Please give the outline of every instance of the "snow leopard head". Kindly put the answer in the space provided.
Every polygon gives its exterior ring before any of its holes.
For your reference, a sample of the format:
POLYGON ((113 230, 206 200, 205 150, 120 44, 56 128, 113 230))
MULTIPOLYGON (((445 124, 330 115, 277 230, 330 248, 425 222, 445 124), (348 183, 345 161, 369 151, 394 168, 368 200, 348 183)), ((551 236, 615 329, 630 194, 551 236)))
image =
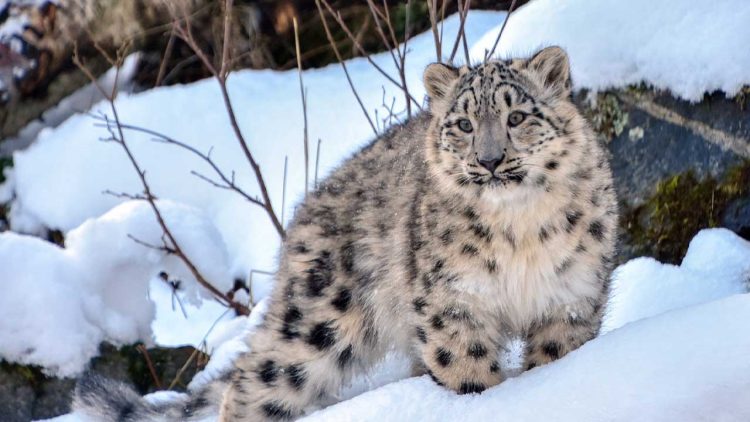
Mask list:
POLYGON ((586 149, 584 144, 592 139, 586 124, 570 100, 571 94, 570 69, 567 55, 560 47, 548 47, 528 59, 496 60, 474 67, 455 68, 444 64, 429 64, 424 74, 424 81, 430 100, 430 109, 433 117, 428 147, 433 174, 446 180, 453 189, 480 195, 500 196, 529 191, 549 192, 565 175, 575 171, 586 149))

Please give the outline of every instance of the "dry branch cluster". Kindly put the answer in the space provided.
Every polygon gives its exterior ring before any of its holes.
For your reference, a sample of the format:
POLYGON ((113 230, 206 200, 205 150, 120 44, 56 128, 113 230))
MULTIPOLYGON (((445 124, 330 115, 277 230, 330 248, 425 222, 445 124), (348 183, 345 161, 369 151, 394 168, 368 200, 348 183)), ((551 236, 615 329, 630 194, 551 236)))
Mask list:
MULTIPOLYGON (((181 247, 162 215, 145 171, 140 165, 132 150, 126 137, 127 132, 139 132, 150 136, 152 141, 168 144, 187 151, 207 163, 213 174, 205 174, 192 170, 191 174, 217 188, 231 191, 239 195, 250 203, 263 209, 281 238, 285 237, 283 221, 270 197, 262 171, 238 123, 235 110, 226 85, 239 54, 232 44, 234 27, 233 0, 224 0, 222 4, 223 22, 223 34, 220 48, 205 49, 196 37, 192 10, 187 2, 164 2, 172 21, 169 28, 171 45, 173 39, 178 39, 192 50, 195 56, 218 84, 234 136, 255 179, 260 195, 253 196, 236 183, 234 171, 225 171, 212 159, 211 151, 202 151, 186 143, 153 130, 128 124, 120 120, 115 102, 116 91, 107 91, 96 85, 109 104, 110 114, 101 114, 93 116, 109 134, 104 141, 117 143, 123 150, 141 182, 143 192, 136 194, 108 192, 119 197, 148 201, 163 233, 161 244, 153 245, 134 238, 136 242, 179 258, 202 286, 212 293, 217 301, 242 315, 248 314, 252 304, 236 302, 234 292, 238 289, 248 287, 241 284, 229 292, 221 292, 201 272, 181 247)), ((397 74, 392 75, 372 59, 356 35, 329 0, 314 0, 331 49, 340 63, 355 96, 375 135, 379 133, 378 127, 392 123, 403 112, 408 118, 417 110, 421 110, 421 102, 410 94, 405 75, 408 41, 411 36, 409 17, 412 0, 406 2, 405 31, 402 38, 398 37, 387 1, 366 0, 367 6, 383 47, 389 51, 397 74), (329 20, 345 33, 354 47, 374 68, 403 93, 406 109, 400 113, 393 110, 393 103, 388 107, 384 97, 383 104, 388 112, 382 122, 375 122, 366 109, 350 76, 343 56, 329 26, 329 20)), ((472 0, 458 0, 460 27, 455 39, 451 40, 451 53, 443 58, 442 47, 445 42, 440 22, 445 16, 448 1, 426 0, 435 44, 437 61, 453 62, 462 46, 464 58, 468 63, 468 45, 463 28, 472 0)), ((304 125, 303 142, 305 165, 305 193, 309 185, 309 143, 307 129, 307 100, 302 71, 302 53, 300 49, 297 20, 293 19, 296 52, 304 125)), ((112 67, 120 68, 131 45, 126 42, 113 54, 95 43, 99 52, 112 67)), ((73 60, 93 84, 98 84, 95 76, 76 52, 73 60)), ((159 75, 166 73, 166 60, 160 67, 159 75)), ((318 155, 322 141, 318 140, 318 155)), ((314 177, 317 183, 317 163, 314 177)))

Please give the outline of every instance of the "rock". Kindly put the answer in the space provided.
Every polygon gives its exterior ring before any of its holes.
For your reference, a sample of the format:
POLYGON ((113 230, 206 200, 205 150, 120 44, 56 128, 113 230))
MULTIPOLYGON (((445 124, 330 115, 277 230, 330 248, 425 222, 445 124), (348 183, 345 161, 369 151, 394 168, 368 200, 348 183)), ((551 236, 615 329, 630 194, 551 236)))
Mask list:
POLYGON ((750 241, 750 198, 746 197, 734 201, 729 204, 724 212, 721 225, 735 232, 744 238, 750 241))
POLYGON ((738 152, 750 151, 750 111, 739 99, 727 98, 721 93, 707 94, 700 103, 692 103, 675 98, 666 92, 656 92, 643 87, 630 87, 598 94, 595 107, 589 104, 584 93, 577 95, 576 100, 596 126, 611 155, 611 163, 622 215, 619 263, 640 255, 652 256, 666 262, 679 263, 692 237, 702 228, 725 226, 747 237, 750 224, 750 156, 741 156, 738 152), (724 134, 735 141, 733 151, 722 144, 724 134), (670 116, 660 115, 653 110, 669 110, 670 116))
MULTIPOLYGON (((71 395, 76 383, 76 379, 61 379, 47 376, 37 367, 12 364, 2 361, 0 365, 0 422, 26 422, 32 420, 52 418, 69 412, 71 395)), ((107 344, 102 344, 100 348, 100 356, 92 360, 90 370, 110 378, 126 382, 134 386, 139 393, 145 394, 159 390, 155 383, 143 354, 139 350, 138 346, 126 346, 119 349, 107 344)), ((196 350, 188 346, 177 348, 148 348, 148 355, 153 364, 154 370, 163 388, 167 387, 196 350)), ((186 385, 205 362, 205 357, 201 352, 197 352, 175 386, 175 390, 184 391, 186 385)))

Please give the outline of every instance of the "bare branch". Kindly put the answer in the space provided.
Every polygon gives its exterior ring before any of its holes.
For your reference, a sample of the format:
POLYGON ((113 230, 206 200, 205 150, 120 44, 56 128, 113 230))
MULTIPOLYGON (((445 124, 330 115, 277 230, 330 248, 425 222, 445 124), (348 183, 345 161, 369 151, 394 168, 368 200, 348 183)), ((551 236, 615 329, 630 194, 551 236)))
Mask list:
MULTIPOLYGON (((308 179, 309 175, 309 157, 308 134, 308 121, 307 114, 306 91, 304 88, 302 71, 302 67, 300 49, 298 23, 295 16, 293 19, 293 24, 295 39, 295 47, 301 96, 303 109, 303 118, 304 124, 303 133, 304 158, 305 174, 305 197, 308 192, 309 183, 308 179)), ((283 220, 283 204, 282 206, 282 222, 283 220)))
POLYGON ((405 71, 405 65, 406 51, 404 46, 403 53, 398 43, 388 9, 387 1, 383 0, 384 12, 380 12, 375 5, 373 0, 367 0, 368 5, 375 22, 377 30, 384 45, 389 52, 399 75, 403 89, 407 111, 407 115, 411 117, 411 106, 410 97, 406 80, 405 71), (382 18, 391 37, 390 42, 380 22, 382 18))
POLYGON ((314 180, 314 185, 317 190, 318 180, 319 159, 320 157, 320 149, 322 141, 321 139, 318 139, 316 155, 315 169, 314 180))
MULTIPOLYGON (((140 166, 125 140, 123 128, 120 123, 119 114, 114 102, 114 94, 102 92, 109 104, 114 120, 112 121, 105 117, 104 121, 110 125, 108 129, 113 137, 123 149, 140 179, 143 189, 143 198, 151 207, 163 234, 163 246, 159 247, 143 242, 141 244, 159 249, 178 257, 189 270, 199 284, 212 293, 217 300, 225 306, 233 308, 238 314, 245 315, 249 314, 249 309, 244 305, 233 301, 211 284, 202 274, 196 266, 184 252, 166 223, 164 218, 156 203, 156 197, 153 193, 146 177, 146 172, 140 166)), ((116 64, 115 72, 118 73, 124 57, 124 50, 119 50, 116 59, 106 58, 116 64)), ((78 60, 73 60, 93 83, 92 73, 78 60)), ((132 239, 137 240, 131 236, 132 239)))
POLYGON ((167 44, 161 60, 155 84, 155 88, 156 87, 160 86, 164 81, 165 74, 168 61, 171 56, 174 45, 174 41, 176 37, 175 29, 173 24, 167 44))
POLYGON ((438 62, 442 62, 442 49, 440 36, 438 32, 437 23, 437 0, 427 0, 427 4, 429 17, 434 40, 434 44, 436 51, 436 57, 438 62))
POLYGON ((327 23, 324 12, 320 5, 320 0, 316 0, 316 5, 318 9, 324 29, 330 45, 333 50, 336 57, 344 72, 350 88, 373 131, 376 137, 378 134, 377 129, 365 107, 350 77, 346 64, 343 59, 334 40, 327 23))
POLYGON ((285 156, 284 166, 283 173, 282 196, 282 204, 281 217, 282 223, 284 220, 284 215, 286 204, 286 192, 287 180, 288 160, 288 156, 285 156))
MULTIPOLYGON (((324 23, 324 28, 327 28, 327 24, 325 24, 324 14, 321 10, 320 4, 322 4, 337 23, 341 29, 345 32, 348 38, 353 42, 354 46, 361 56, 362 56, 381 74, 393 84, 403 91, 407 89, 397 81, 381 67, 372 60, 371 56, 367 53, 348 27, 342 17, 340 13, 334 11, 328 0, 316 0, 316 4, 320 12, 321 19, 324 23)), ((409 99, 419 108, 421 109, 421 105, 410 94, 409 99)), ((329 41, 333 44, 332 37, 329 37, 329 41)), ((338 62, 343 62, 340 58, 338 62)))
POLYGON ((139 344, 136 348, 143 356, 147 364, 148 369, 154 383, 158 390, 162 388, 161 382, 156 373, 154 366, 147 349, 143 344, 139 344))
POLYGON ((233 0, 225 0, 224 7, 224 31, 220 73, 222 80, 225 80, 230 70, 231 56, 230 58, 231 35, 231 23, 232 25, 231 13, 233 6, 233 0))
POLYGON ((471 0, 465 0, 464 4, 462 0, 458 0, 458 4, 460 23, 458 32, 456 36, 452 50, 448 60, 449 63, 453 63, 458 50, 459 44, 463 38, 465 50, 465 56, 466 64, 469 65, 470 60, 468 52, 468 48, 466 40, 465 29, 465 24, 470 6, 471 0))
MULTIPOLYGON (((231 18, 233 0, 225 0, 224 7, 224 40, 220 68, 216 68, 206 53, 198 44, 192 34, 191 21, 186 9, 182 7, 182 20, 175 19, 175 32, 193 51, 214 76, 218 83, 224 104, 236 139, 255 176, 262 198, 261 205, 265 210, 276 230, 282 239, 287 235, 275 211, 262 173, 259 165, 251 151, 238 123, 234 109, 227 88, 227 80, 231 70, 229 52, 230 48, 231 18)), ((170 11, 176 16, 175 6, 171 6, 170 11)))
POLYGON ((513 0, 511 4, 502 26, 496 38, 492 48, 489 52, 485 52, 484 62, 486 63, 489 59, 489 58, 493 56, 498 45, 505 28, 511 15, 515 9, 516 4, 518 0, 513 0))
POLYGON ((167 254, 174 254, 175 252, 173 248, 171 248, 164 243, 160 246, 152 244, 135 237, 131 234, 127 234, 127 237, 134 241, 134 242, 143 246, 149 249, 152 249, 163 252, 167 254))
MULTIPOLYGON (((211 150, 207 153, 204 153, 190 145, 153 130, 127 124, 120 122, 120 127, 124 130, 129 130, 153 136, 152 141, 164 143, 176 146, 190 152, 200 158, 209 165, 224 184, 221 184, 195 171, 191 171, 192 174, 217 187, 234 191, 245 199, 254 204, 265 208, 263 202, 249 194, 235 183, 234 171, 229 178, 226 174, 210 156, 211 150)), ((93 115, 95 119, 103 121, 108 128, 112 128, 112 123, 105 117, 93 115)))

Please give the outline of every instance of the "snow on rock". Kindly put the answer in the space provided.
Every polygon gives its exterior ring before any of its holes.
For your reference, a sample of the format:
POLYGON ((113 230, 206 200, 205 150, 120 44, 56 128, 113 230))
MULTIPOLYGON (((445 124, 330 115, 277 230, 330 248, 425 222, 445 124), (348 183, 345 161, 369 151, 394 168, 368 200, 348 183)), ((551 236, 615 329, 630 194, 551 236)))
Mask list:
MULTIPOLYGON (((65 249, 39 239, 9 232, 0 233, 0 357, 11 362, 41 365, 48 374, 60 376, 74 376, 80 373, 91 358, 97 354, 99 343, 106 340, 118 345, 151 339, 151 324, 154 314, 154 305, 148 298, 150 281, 161 271, 167 272, 171 278, 182 280, 180 291, 184 300, 197 304, 211 296, 208 291, 197 285, 188 269, 175 257, 134 242, 129 235, 153 245, 160 245, 161 230, 148 203, 144 201, 132 201, 121 204, 99 218, 89 220, 67 234, 65 249)), ((186 254, 191 257, 199 270, 221 290, 228 290, 232 285, 232 279, 226 271, 227 263, 225 248, 219 234, 200 210, 168 201, 158 201, 158 205, 167 223, 186 254)))
POLYGON ((607 332, 620 327, 630 322, 662 313, 668 310, 697 304, 739 293, 747 292, 750 279, 750 243, 727 229, 708 229, 700 232, 694 237, 680 266, 662 264, 651 258, 644 257, 635 259, 617 268, 613 275, 612 289, 607 311, 603 322, 602 331, 607 332))
POLYGON ((61 249, 51 243, 35 238, 7 232, 0 234, 0 323, 0 357, 11 362, 41 365, 47 373, 70 377, 80 371, 92 356, 97 355, 99 343, 104 336, 98 324, 100 304, 92 297, 82 294, 77 287, 82 277, 83 269, 61 249))
MULTIPOLYGON (((677 96, 694 101, 700 100, 705 92, 720 90, 730 97, 735 95, 744 84, 750 84, 750 54, 745 54, 750 36, 750 3, 746 0, 698 1, 682 0, 567 0, 535 0, 520 8, 511 15, 496 51, 502 57, 528 54, 543 46, 558 45, 566 49, 570 56, 574 87, 600 90, 645 82, 659 88, 668 89, 677 96)), ((485 50, 490 50, 500 29, 499 25, 483 37, 472 49, 472 58, 482 60, 485 50)))
POLYGON ((746 358, 750 347, 750 330, 746 329, 750 316, 750 294, 741 294, 710 303, 683 309, 633 323, 593 340, 560 360, 524 373, 478 395, 458 395, 438 386, 426 376, 397 382, 330 407, 309 416, 305 421, 380 421, 387 420, 420 421, 484 420, 503 421, 621 421, 644 420, 654 421, 689 420, 741 421, 750 419, 750 360, 746 358))

